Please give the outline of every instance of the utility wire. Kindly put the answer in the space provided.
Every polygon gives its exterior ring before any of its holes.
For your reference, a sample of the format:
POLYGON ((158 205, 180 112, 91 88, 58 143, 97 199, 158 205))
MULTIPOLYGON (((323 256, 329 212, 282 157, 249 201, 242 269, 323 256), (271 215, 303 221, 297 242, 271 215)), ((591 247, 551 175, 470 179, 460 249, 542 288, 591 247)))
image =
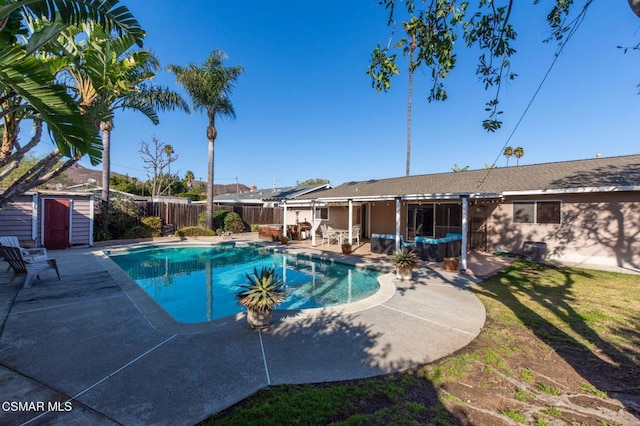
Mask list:
POLYGON ((593 0, 588 0, 579 14, 572 22, 570 28, 564 41, 560 44, 558 49, 554 56, 554 58, 544 76, 527 105, 506 141, 503 145, 491 166, 487 171, 486 175, 478 183, 477 188, 480 188, 486 180, 512 138, 522 122, 552 70, 560 56, 564 48, 569 41, 575 34, 581 25, 585 18, 587 9, 593 0))

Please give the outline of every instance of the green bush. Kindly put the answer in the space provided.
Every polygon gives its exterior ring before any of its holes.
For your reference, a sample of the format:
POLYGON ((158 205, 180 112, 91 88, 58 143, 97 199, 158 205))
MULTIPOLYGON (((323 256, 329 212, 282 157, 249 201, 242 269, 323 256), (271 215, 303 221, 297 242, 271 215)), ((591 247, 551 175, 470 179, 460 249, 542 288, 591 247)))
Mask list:
POLYGON ((254 224, 250 225, 251 232, 258 232, 259 230, 259 226, 261 225, 257 224, 254 224))
POLYGON ((150 216, 148 217, 143 217, 141 220, 142 224, 150 230, 151 236, 156 237, 161 236, 162 228, 162 221, 160 217, 150 216))
POLYGON ((193 227, 186 227, 181 229, 176 232, 176 235, 183 237, 186 236, 214 236, 216 235, 212 230, 202 227, 191 226, 193 227))
MULTIPOLYGON (((213 228, 214 229, 224 228, 225 218, 230 212, 226 210, 217 210, 212 212, 213 228)), ((206 211, 198 214, 198 221, 201 227, 206 227, 206 211)))
POLYGON ((229 212, 224 219, 224 230, 227 232, 236 233, 240 233, 244 231, 244 223, 241 217, 238 213, 233 212, 229 212))
POLYGON ((212 215, 213 223, 213 229, 217 229, 222 228, 224 229, 225 225, 225 221, 226 217, 230 212, 226 210, 218 210, 213 212, 213 217, 212 215))
POLYGON ((123 236, 128 239, 137 238, 148 238, 153 236, 152 230, 148 226, 136 225, 126 231, 123 236))

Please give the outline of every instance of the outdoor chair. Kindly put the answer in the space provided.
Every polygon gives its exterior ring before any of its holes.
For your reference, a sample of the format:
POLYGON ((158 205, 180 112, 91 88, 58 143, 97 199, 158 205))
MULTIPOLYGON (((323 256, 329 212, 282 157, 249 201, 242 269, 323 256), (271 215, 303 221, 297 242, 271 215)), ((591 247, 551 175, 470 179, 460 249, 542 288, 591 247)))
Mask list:
POLYGON ((322 237, 321 247, 323 245, 325 240, 327 241, 328 245, 330 245, 332 240, 333 240, 337 241, 337 237, 326 224, 321 224, 320 226, 322 237))
POLYGON ((352 228, 352 243, 357 240, 357 244, 360 245, 360 225, 353 225, 352 228))
POLYGON ((33 248, 29 249, 21 247, 18 238, 15 236, 0 236, 0 245, 8 247, 14 247, 20 249, 21 252, 24 259, 28 261, 36 261, 47 260, 48 258, 47 252, 45 248, 33 248))
POLYGON ((23 287, 25 288, 29 288, 34 278, 38 277, 43 272, 49 269, 55 270, 59 280, 60 280, 60 276, 56 261, 55 259, 50 259, 35 261, 26 260, 23 256, 20 248, 4 246, 0 246, 0 252, 4 257, 13 269, 13 275, 9 283, 10 286, 18 275, 26 275, 23 287))

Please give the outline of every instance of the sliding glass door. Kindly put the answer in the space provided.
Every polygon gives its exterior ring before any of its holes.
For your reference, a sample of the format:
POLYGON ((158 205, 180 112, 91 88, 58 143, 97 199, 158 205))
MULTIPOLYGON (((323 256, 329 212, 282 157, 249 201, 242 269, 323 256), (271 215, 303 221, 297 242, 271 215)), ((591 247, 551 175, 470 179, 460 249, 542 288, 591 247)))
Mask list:
POLYGON ((423 236, 432 238, 434 233, 434 205, 408 205, 407 230, 407 240, 412 241, 417 236, 423 236))

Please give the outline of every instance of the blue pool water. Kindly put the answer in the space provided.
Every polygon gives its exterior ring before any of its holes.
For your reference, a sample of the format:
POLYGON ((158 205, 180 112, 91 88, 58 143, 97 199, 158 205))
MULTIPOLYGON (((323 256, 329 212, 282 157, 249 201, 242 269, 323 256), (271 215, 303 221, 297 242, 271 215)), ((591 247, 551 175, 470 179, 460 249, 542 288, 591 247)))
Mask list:
POLYGON ((255 266, 259 270, 264 266, 273 267, 284 280, 289 294, 286 300, 279 305, 277 309, 298 309, 324 307, 356 301, 376 293, 379 287, 377 280, 378 272, 320 260, 305 256, 279 253, 257 245, 237 245, 233 242, 213 246, 201 247, 170 247, 141 249, 116 253, 107 253, 109 257, 133 279, 177 321, 188 323, 203 322, 235 314, 244 310, 236 302, 237 285, 246 282, 245 273, 252 273, 255 266))

